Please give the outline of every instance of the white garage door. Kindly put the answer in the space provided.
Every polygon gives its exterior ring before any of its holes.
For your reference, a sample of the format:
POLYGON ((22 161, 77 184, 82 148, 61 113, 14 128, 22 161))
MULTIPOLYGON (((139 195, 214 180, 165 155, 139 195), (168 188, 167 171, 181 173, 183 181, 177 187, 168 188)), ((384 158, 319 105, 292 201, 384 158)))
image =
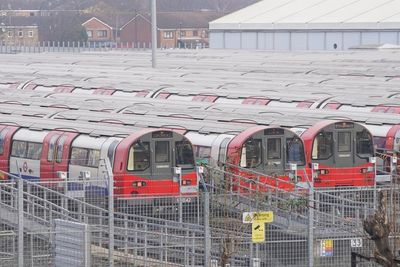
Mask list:
POLYGON ((230 49, 240 49, 241 42, 240 38, 241 34, 240 32, 225 32, 225 41, 224 39, 225 44, 225 48, 230 49))
POLYGON ((397 38, 398 33, 396 32, 381 32, 380 35, 380 43, 383 44, 387 43, 388 44, 397 44, 398 42, 398 36, 397 38))
POLYGON ((297 51, 300 50, 307 50, 307 33, 291 33, 291 50, 297 51))
POLYGON ((210 48, 214 48, 219 49, 224 48, 223 45, 224 39, 223 35, 225 34, 222 32, 211 32, 210 35, 210 48))
POLYGON ((274 49, 277 50, 289 50, 290 48, 290 33, 288 32, 278 32, 274 34, 274 49))
POLYGON ((309 50, 324 50, 325 48, 325 34, 322 32, 312 32, 308 33, 308 46, 309 50))
POLYGON ((257 47, 257 33, 255 32, 242 32, 241 41, 241 48, 244 49, 256 49, 257 47))
POLYGON ((342 39, 342 33, 340 32, 327 32, 326 35, 326 50, 342 50, 342 44, 343 46, 342 39))
POLYGON ((361 37, 361 43, 364 45, 379 44, 379 33, 377 32, 362 32, 361 37))
POLYGON ((359 32, 344 32, 343 35, 343 47, 345 50, 351 48, 349 47, 359 46, 361 41, 361 33, 359 32))

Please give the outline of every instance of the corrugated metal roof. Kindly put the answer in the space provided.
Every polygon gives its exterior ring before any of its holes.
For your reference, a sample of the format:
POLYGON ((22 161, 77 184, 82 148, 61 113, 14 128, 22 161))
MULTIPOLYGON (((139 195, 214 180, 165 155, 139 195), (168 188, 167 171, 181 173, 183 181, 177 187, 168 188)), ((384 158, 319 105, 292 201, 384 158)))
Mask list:
POLYGON ((274 0, 264 0, 255 4, 211 22, 210 23, 210 30, 224 29, 241 30, 249 30, 298 29, 396 29, 400 28, 400 0, 294 0, 276 1, 274 0))

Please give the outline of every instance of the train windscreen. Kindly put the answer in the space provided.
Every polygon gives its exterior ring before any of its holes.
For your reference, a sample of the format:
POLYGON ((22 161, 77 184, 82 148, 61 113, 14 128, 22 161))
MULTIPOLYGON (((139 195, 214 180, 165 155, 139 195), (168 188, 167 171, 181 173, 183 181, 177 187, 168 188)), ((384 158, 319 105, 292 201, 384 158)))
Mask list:
POLYGON ((302 141, 298 138, 288 138, 286 141, 287 148, 286 151, 286 163, 294 163, 298 165, 305 165, 305 160, 304 147, 302 141))
POLYGON ((176 161, 176 165, 185 169, 189 169, 193 168, 194 164, 193 152, 192 147, 190 142, 186 141, 177 141, 176 143, 175 141, 176 161))

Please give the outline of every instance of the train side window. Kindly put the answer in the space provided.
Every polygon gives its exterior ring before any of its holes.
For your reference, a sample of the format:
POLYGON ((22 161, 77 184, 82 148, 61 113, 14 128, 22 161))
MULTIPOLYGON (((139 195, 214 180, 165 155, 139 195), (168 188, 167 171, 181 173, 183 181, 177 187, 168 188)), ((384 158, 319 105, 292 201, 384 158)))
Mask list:
POLYGON ((371 135, 366 131, 364 129, 364 131, 356 133, 356 153, 361 157, 368 157, 372 155, 374 151, 373 150, 373 143, 371 135))
POLYGON ((169 146, 170 142, 168 141, 156 141, 155 144, 155 162, 157 163, 161 163, 170 162, 170 157, 169 146))
POLYGON ((27 154, 26 158, 35 160, 39 160, 41 157, 42 145, 43 144, 39 143, 28 142, 27 150, 27 154))
POLYGON ((59 137, 59 135, 55 135, 53 136, 52 136, 49 142, 49 147, 48 151, 47 160, 49 162, 53 162, 54 160, 55 144, 56 142, 59 137))
POLYGON ((4 148, 5 138, 7 134, 8 130, 6 127, 5 129, 3 129, 0 133, 0 155, 3 155, 4 151, 4 148))
POLYGON ((338 152, 350 152, 351 150, 351 132, 338 132, 338 152))
POLYGON ((67 137, 66 136, 62 136, 59 140, 57 144, 57 150, 56 161, 57 163, 61 163, 62 161, 62 157, 64 145, 65 141, 67 137))
POLYGON ((176 165, 185 168, 193 168, 194 163, 192 146, 190 142, 186 141, 177 141, 179 142, 175 142, 176 160, 176 165))
POLYGON ((267 159, 281 159, 281 139, 279 138, 271 138, 267 139, 267 159))
POLYGON ((127 170, 130 171, 143 171, 150 167, 150 147, 149 142, 143 142, 139 141, 130 147, 128 159, 127 170))
POLYGON ((305 160, 304 149, 302 141, 298 138, 287 138, 286 141, 287 148, 286 151, 286 157, 287 163, 295 163, 298 165, 303 165, 305 164, 305 160))
POLYGON ((196 146, 195 149, 196 153, 196 157, 199 159, 209 159, 211 156, 211 149, 210 147, 202 146, 196 146))
POLYGON ((23 141, 21 141, 15 140, 14 142, 13 140, 12 147, 11 156, 16 157, 22 158, 26 158, 27 146, 27 142, 23 141))
POLYGON ((88 167, 92 167, 97 168, 99 164, 100 152, 100 150, 98 150, 90 149, 88 152, 88 156, 87 165, 88 167))
POLYGON ((315 138, 313 143, 312 158, 312 159, 317 160, 327 159, 332 156, 333 152, 332 153, 333 143, 333 136, 332 132, 320 132, 315 138))
POLYGON ((87 162, 88 150, 84 148, 81 148, 73 147, 71 153, 71 165, 87 166, 87 162))
POLYGON ((227 145, 230 140, 230 138, 226 138, 221 142, 219 150, 218 161, 222 163, 226 163, 226 155, 227 145))
POLYGON ((254 168, 260 165, 262 161, 262 140, 260 139, 250 139, 248 140, 247 140, 243 148, 242 149, 242 153, 240 166, 242 167, 249 168, 254 168))

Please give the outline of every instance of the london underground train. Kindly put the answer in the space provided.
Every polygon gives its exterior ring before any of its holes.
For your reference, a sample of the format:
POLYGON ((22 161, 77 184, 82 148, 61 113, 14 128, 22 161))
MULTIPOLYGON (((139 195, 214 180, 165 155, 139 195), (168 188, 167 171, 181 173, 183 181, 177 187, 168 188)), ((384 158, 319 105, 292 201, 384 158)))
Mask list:
POLYGON ((84 121, 74 122, 66 120, 56 120, 32 116, 1 114, 2 120, 0 124, 0 169, 4 172, 1 177, 7 180, 7 173, 34 181, 39 181, 50 186, 58 187, 63 186, 65 181, 69 181, 69 186, 64 190, 76 190, 85 186, 99 193, 104 193, 108 187, 107 173, 112 173, 114 180, 114 193, 117 199, 127 199, 139 196, 162 196, 177 195, 181 187, 188 187, 192 190, 197 183, 191 142, 177 131, 167 129, 136 127, 117 125, 108 126, 84 121), (182 171, 181 186, 173 171, 174 167, 181 167, 182 171))
MULTIPOLYGON (((322 169, 318 171, 318 178, 314 181, 316 186, 348 186, 369 185, 373 184, 373 173, 368 159, 374 155, 374 150, 372 136, 366 128, 357 123, 342 121, 321 121, 302 117, 290 118, 279 117, 276 121, 269 121, 272 125, 256 126, 248 121, 236 121, 228 123, 229 115, 224 113, 218 114, 213 110, 213 117, 203 118, 203 121, 185 116, 183 109, 180 118, 168 116, 164 111, 153 111, 147 115, 129 114, 113 114, 96 112, 84 120, 100 122, 116 122, 126 125, 137 123, 145 124, 150 123, 158 127, 165 126, 167 122, 172 127, 177 127, 194 144, 196 157, 209 160, 210 163, 223 162, 264 174, 269 177, 277 177, 288 180, 288 164, 296 164, 299 168, 299 176, 294 180, 306 182, 301 170, 306 169, 310 178, 311 163, 319 163, 322 169), (297 131, 301 136, 301 140, 292 130, 297 131), (300 119, 306 125, 297 125, 300 119), (221 121, 211 121, 219 116, 221 121), (272 126, 279 123, 285 127, 272 126)), ((84 119, 78 111, 66 110, 55 115, 53 119, 61 119, 72 120, 76 118, 84 119)), ((21 106, 8 102, 1 104, 9 113, 13 108, 21 106)), ((52 105, 48 105, 50 111, 54 113, 54 107, 60 106, 61 102, 55 101, 52 105)), ((107 109, 107 105, 103 101, 100 106, 107 109)), ((29 109, 24 105, 21 109, 29 109)), ((32 109, 26 112, 32 113, 32 109)), ((268 116, 263 119, 267 121, 268 116)))

